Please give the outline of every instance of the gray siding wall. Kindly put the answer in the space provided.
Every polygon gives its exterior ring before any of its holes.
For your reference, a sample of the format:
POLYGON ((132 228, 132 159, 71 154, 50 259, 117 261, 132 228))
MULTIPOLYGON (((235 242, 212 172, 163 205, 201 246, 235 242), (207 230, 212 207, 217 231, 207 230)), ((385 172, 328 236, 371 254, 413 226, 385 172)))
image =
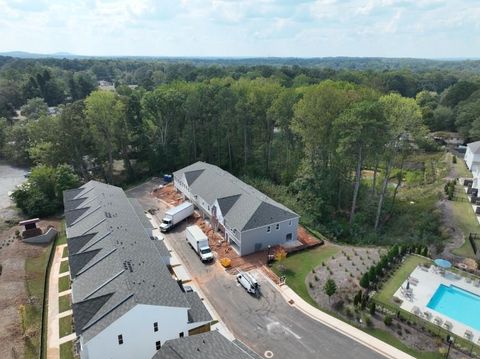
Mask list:
POLYGON ((241 233, 241 251, 240 255, 246 255, 255 252, 255 251, 267 249, 268 245, 272 246, 285 244, 287 241, 286 239, 288 234, 292 234, 292 238, 289 242, 295 241, 297 238, 298 217, 291 220, 291 225, 289 225, 289 220, 279 223, 279 230, 276 229, 276 223, 270 225, 270 232, 267 232, 267 226, 261 227, 241 233))

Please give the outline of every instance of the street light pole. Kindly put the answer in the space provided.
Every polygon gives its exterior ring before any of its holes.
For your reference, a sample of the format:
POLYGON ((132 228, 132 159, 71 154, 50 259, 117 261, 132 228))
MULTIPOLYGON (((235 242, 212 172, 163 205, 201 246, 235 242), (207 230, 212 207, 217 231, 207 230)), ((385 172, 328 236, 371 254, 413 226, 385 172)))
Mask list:
POLYGON ((447 335, 447 341, 449 345, 448 348, 445 358, 447 359, 449 355, 451 347, 454 342, 454 337, 453 337, 449 335, 447 335))

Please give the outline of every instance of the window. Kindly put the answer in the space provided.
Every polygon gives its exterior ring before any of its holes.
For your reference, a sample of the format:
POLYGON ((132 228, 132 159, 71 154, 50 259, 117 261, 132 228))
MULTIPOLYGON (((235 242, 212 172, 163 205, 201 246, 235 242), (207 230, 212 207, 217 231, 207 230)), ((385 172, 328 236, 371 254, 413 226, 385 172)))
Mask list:
POLYGON ((289 221, 289 226, 293 225, 292 224, 292 220, 289 221))
POLYGON ((280 224, 276 224, 276 230, 279 230, 280 226, 280 224))
POLYGON ((154 332, 158 332, 158 322, 154 322, 153 324, 154 330, 154 332))
POLYGON ((292 233, 288 233, 286 236, 286 241, 288 241, 292 240, 292 233))
POLYGON ((123 335, 118 335, 118 344, 121 345, 123 344, 123 335))
POLYGON ((267 226, 267 232, 270 232, 271 231, 271 227, 269 226, 267 226))
POLYGON ((179 335, 180 338, 183 338, 184 336, 184 332, 180 332, 179 335))
POLYGON ((161 341, 156 341, 155 345, 156 343, 156 349, 157 351, 160 350, 161 346, 161 341))

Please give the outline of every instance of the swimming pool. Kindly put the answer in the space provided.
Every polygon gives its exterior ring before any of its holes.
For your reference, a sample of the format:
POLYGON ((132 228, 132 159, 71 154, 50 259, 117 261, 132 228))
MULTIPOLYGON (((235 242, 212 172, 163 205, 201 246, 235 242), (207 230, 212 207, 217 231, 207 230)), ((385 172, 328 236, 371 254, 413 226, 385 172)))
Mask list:
POLYGON ((476 330, 480 330, 480 296, 479 296, 455 286, 448 286, 441 284, 431 298, 427 306, 427 307, 466 325, 476 330))

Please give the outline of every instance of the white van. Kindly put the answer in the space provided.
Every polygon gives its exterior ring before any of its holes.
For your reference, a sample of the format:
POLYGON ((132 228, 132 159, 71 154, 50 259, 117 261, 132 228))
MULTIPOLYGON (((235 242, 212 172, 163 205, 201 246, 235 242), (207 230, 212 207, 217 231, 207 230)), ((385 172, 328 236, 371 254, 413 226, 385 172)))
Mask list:
POLYGON ((245 272, 240 271, 237 275, 237 281, 250 293, 256 295, 259 293, 259 285, 255 278, 250 274, 245 272))

